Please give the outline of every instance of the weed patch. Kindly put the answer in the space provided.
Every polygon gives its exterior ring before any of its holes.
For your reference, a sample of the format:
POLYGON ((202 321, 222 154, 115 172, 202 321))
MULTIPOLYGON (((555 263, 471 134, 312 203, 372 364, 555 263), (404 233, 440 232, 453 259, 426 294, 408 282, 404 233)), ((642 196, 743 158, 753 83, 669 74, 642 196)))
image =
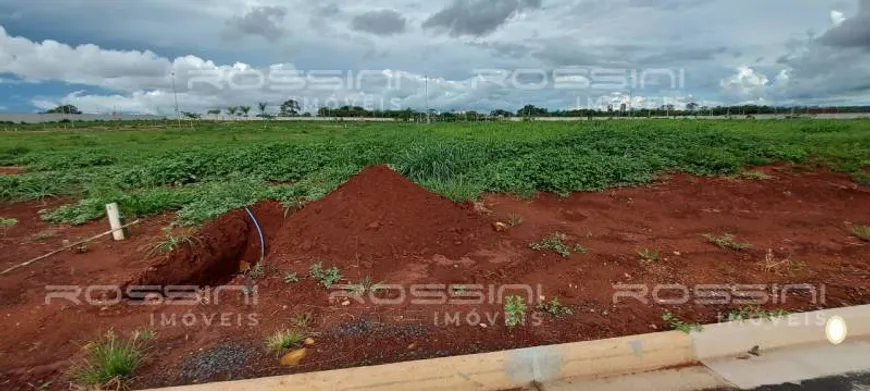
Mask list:
POLYGON ((703 326, 698 323, 688 323, 680 319, 675 315, 669 312, 662 313, 662 320, 666 322, 671 329, 678 330, 683 332, 689 334, 694 331, 699 332, 703 331, 703 326))
POLYGON ((735 237, 731 234, 725 233, 719 235, 715 235, 711 233, 708 233, 703 235, 707 240, 709 242, 716 245, 721 248, 725 249, 736 250, 738 251, 748 249, 752 247, 752 245, 748 243, 740 242, 736 241, 735 237))
POLYGON ((309 270, 309 275, 313 278, 317 280, 327 289, 337 282, 341 280, 341 276, 340 272, 338 268, 334 266, 328 269, 324 270, 321 261, 312 265, 309 270))

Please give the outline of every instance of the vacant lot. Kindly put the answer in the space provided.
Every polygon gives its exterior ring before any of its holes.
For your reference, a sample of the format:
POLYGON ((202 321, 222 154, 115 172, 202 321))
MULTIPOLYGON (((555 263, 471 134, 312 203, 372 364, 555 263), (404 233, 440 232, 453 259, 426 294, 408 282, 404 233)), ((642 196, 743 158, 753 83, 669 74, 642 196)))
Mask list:
POLYGON ((388 124, 380 123, 202 123, 181 129, 112 128, 0 133, 0 219, 0 268, 6 268, 107 230, 104 204, 117 201, 127 222, 140 218, 125 242, 101 238, 0 276, 1 309, 6 328, 0 336, 0 385, 5 389, 67 389, 70 384, 125 384, 135 388, 273 375, 609 337, 675 328, 689 331, 716 320, 779 316, 785 312, 870 303, 870 187, 870 121, 731 121, 652 120, 567 123, 388 124), (772 300, 759 304, 729 300, 698 304, 698 284, 759 284, 772 300), (672 290, 644 301, 631 298, 613 301, 618 285, 678 284, 689 288, 690 301, 675 304, 658 301, 682 297, 672 290), (101 372, 98 357, 108 341, 130 347, 132 372, 101 372), (75 297, 46 300, 47 286, 83 287, 75 297), (200 288, 193 303, 165 286, 190 285, 200 288), (414 301, 414 284, 429 284, 427 302, 414 301), (498 293, 500 286, 528 284, 534 291, 498 293), (218 297, 206 287, 234 286, 218 297), (813 288, 781 292, 790 283, 813 288), (158 287, 130 293, 129 287, 158 287))

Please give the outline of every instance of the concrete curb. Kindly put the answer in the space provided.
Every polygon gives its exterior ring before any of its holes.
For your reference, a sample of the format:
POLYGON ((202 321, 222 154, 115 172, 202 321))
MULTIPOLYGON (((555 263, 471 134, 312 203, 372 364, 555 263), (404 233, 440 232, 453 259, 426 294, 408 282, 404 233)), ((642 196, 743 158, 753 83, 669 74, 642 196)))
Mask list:
MULTIPOLYGON (((780 356, 789 349, 807 347, 835 349, 834 353, 863 351, 864 345, 870 338, 870 305, 796 314, 784 318, 761 322, 749 321, 708 325, 703 332, 688 335, 677 331, 671 331, 592 341, 542 346, 488 353, 403 362, 391 364, 223 382, 201 384, 160 389, 164 391, 282 390, 291 389, 322 390, 499 390, 537 385, 549 390, 548 384, 580 384, 586 381, 669 368, 704 364, 718 375, 717 366, 728 369, 722 377, 732 384, 742 388, 759 382, 739 378, 740 369, 729 363, 738 361, 745 366, 754 361, 738 357, 754 346, 759 346, 760 357, 767 357, 772 350, 780 356), (849 326, 849 335, 843 344, 835 346, 827 341, 824 331, 824 320, 835 315, 843 317, 849 326)), ((768 385, 783 383, 775 376, 765 376, 768 385)), ((870 359, 848 367, 850 371, 861 365, 870 365, 870 359)), ((794 370, 780 376, 793 382, 794 370)), ((720 378, 710 380, 699 384, 723 384, 720 378)), ((831 363, 830 355, 826 354, 823 359, 831 363)), ((773 359, 769 365, 778 365, 773 359)))

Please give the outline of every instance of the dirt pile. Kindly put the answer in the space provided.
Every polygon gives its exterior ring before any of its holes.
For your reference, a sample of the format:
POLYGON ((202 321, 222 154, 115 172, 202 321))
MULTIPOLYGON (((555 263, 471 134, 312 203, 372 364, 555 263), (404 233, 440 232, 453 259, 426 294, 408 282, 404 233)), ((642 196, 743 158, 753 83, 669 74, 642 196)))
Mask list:
POLYGON ((499 240, 486 219, 478 214, 470 204, 457 204, 424 189, 386 166, 373 166, 364 170, 321 200, 309 204, 289 217, 272 245, 272 259, 279 262, 283 260, 320 257, 338 262, 363 259, 367 257, 386 257, 409 256, 430 257, 437 255, 455 259, 466 255, 484 243, 499 240))

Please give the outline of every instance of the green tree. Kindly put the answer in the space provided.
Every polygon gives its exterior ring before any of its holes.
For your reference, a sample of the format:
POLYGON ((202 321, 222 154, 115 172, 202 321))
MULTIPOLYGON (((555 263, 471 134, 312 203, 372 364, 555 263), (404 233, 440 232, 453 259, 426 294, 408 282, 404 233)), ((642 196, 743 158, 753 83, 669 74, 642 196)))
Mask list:
POLYGON ((241 115, 245 116, 243 117, 248 117, 250 112, 251 108, 250 106, 240 106, 239 108, 241 112, 241 115))
POLYGON ((292 99, 288 99, 280 105, 280 109, 279 116, 285 117, 289 117, 298 116, 301 108, 298 102, 292 99))
POLYGON ((48 114, 55 113, 68 114, 74 114, 78 115, 83 113, 75 106, 70 104, 61 105, 49 110, 48 110, 43 113, 48 114))

